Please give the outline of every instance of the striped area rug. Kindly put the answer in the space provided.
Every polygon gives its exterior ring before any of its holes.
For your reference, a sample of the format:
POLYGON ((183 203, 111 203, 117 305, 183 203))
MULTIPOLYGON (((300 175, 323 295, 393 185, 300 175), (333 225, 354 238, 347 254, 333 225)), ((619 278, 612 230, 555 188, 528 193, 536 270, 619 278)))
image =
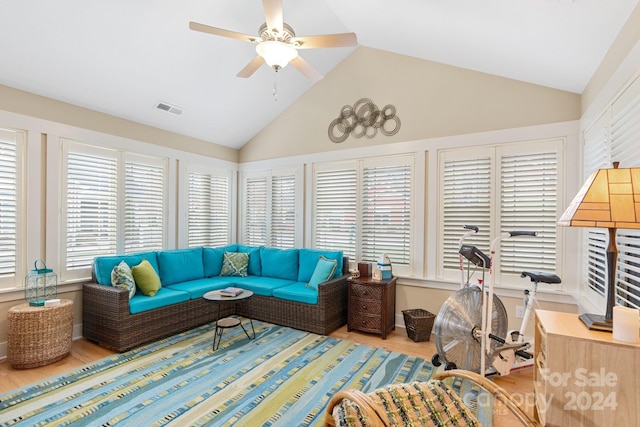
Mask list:
POLYGON ((212 352, 213 325, 206 325, 125 353, 112 356, 32 385, 0 395, 0 425, 28 426, 68 425, 75 422, 79 425, 108 426, 117 424, 137 426, 313 426, 322 425, 324 409, 332 395, 339 389, 357 388, 366 392, 392 382, 427 381, 432 375, 432 364, 422 359, 262 322, 255 322, 256 340, 248 340, 240 327, 225 331, 220 348, 212 352))

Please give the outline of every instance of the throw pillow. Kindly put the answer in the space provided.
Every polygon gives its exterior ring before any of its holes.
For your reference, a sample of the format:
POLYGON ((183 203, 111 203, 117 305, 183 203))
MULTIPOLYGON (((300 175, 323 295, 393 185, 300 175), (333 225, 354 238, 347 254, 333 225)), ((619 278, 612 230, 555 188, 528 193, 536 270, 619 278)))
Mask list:
POLYGON ((249 254, 241 252, 225 252, 223 258, 223 262, 220 275, 223 276, 231 276, 246 277, 248 274, 249 254))
POLYGON ((323 256, 320 256, 317 263, 314 271, 307 286, 308 287, 317 291, 320 283, 330 280, 333 276, 337 265, 337 261, 328 259, 323 256))
POLYGON ((133 267, 132 270, 133 276, 136 284, 145 296, 154 296, 161 289, 161 282, 159 276, 149 261, 143 259, 141 263, 133 267))
POLYGON ((118 288, 124 289, 129 291, 129 300, 134 296, 136 291, 136 287, 131 268, 129 266, 125 261, 121 261, 119 264, 114 267, 111 273, 111 283, 113 287, 118 288))

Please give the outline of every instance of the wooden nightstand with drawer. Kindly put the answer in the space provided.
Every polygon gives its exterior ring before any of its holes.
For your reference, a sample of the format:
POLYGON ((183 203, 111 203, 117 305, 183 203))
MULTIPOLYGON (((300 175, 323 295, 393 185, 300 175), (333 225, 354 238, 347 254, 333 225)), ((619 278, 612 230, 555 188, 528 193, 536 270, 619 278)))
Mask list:
POLYGON ((355 330, 381 334, 382 339, 386 339, 387 334, 391 331, 395 329, 395 319, 396 277, 385 280, 373 280, 370 276, 348 279, 348 331, 355 330))

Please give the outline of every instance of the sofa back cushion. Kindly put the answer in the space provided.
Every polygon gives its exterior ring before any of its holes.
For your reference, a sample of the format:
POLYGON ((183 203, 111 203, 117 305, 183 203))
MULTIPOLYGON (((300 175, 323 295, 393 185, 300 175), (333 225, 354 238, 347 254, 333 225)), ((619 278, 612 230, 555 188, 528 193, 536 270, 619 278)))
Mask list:
POLYGON ((199 279, 204 277, 203 259, 202 248, 198 248, 158 251, 158 261, 160 280, 163 285, 168 285, 181 282, 199 279))
POLYGON ((152 265, 157 272, 159 272, 157 257, 156 252, 146 252, 142 253, 127 255, 99 256, 94 259, 93 267, 95 276, 97 283, 104 285, 111 285, 111 273, 114 267, 123 261, 130 267, 138 265, 145 259, 152 265))
POLYGON ((260 251, 262 271, 262 276, 296 281, 298 273, 299 253, 299 249, 284 249, 270 248, 262 247, 260 251))
POLYGON ((301 248, 299 251, 299 270, 297 280, 299 282, 303 282, 308 283, 310 280, 315 270, 321 256, 328 259, 337 261, 334 277, 341 276, 343 268, 343 251, 335 251, 301 248))
POLYGON ((223 262, 224 251, 232 252, 236 252, 238 245, 236 244, 231 244, 226 246, 211 248, 203 247, 203 261, 204 277, 214 277, 220 275, 223 262))
POLYGON ((250 246, 238 244, 236 252, 248 253, 249 257, 248 264, 248 274, 250 275, 261 276, 262 274, 260 250, 262 248, 259 246, 250 246))

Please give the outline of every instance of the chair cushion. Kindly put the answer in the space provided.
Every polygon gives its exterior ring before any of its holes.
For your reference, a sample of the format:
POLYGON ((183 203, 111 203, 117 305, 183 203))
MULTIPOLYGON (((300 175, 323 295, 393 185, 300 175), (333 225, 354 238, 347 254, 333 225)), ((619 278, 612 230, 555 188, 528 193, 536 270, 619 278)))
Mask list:
POLYGON ((187 301, 190 299, 189 293, 167 288, 160 288, 154 297, 148 297, 138 292, 130 301, 130 313, 134 314, 170 305, 187 301))
POLYGON ((203 297, 204 294, 212 290, 216 290, 225 288, 234 284, 233 278, 229 277, 216 276, 216 277, 197 279, 196 280, 178 283, 167 286, 167 288, 180 291, 186 292, 190 295, 190 299, 195 299, 203 297))
POLYGON ((298 269, 299 249, 288 249, 266 248, 262 247, 260 251, 261 256, 262 276, 289 280, 293 282, 297 281, 298 269))
POLYGON ((225 251, 223 257, 223 261, 220 276, 234 276, 243 277, 247 276, 248 267, 249 259, 249 254, 241 252, 229 252, 225 251))
POLYGON ((248 269, 248 275, 261 276, 261 267, 260 246, 252 246, 242 245, 238 244, 236 251, 239 252, 248 253, 249 258, 248 269))
POLYGON ((147 259, 143 259, 140 264, 136 265, 132 269, 133 276, 137 286, 145 296, 154 296, 161 287, 161 281, 156 271, 147 259))
POLYGON ((129 291, 129 297, 130 299, 135 295, 136 291, 136 286, 131 269, 125 261, 121 261, 120 263, 113 268, 111 275, 111 285, 114 287, 124 289, 129 291))
POLYGON ((203 248, 203 269, 204 277, 210 277, 219 276, 221 272, 225 248, 203 248))
POLYGON ((262 276, 249 276, 245 277, 238 277, 230 278, 234 282, 233 286, 252 291, 257 295, 268 296, 273 296, 276 289, 292 284, 293 282, 289 280, 262 276))
POLYGON ((308 287, 316 291, 318 290, 318 285, 323 282, 330 280, 334 275, 335 270, 336 272, 337 261, 328 259, 322 256, 320 256, 313 274, 311 277, 307 286, 308 287))
POLYGON ((204 277, 203 258, 202 247, 186 249, 160 251, 157 253, 160 279, 163 285, 168 285, 181 282, 199 279, 204 277))
POLYGON ((336 270, 334 274, 338 276, 342 275, 343 265, 343 251, 333 251, 305 248, 301 248, 299 251, 299 270, 297 280, 299 282, 308 282, 313 274, 320 256, 337 261, 336 270))
POLYGON ((273 290, 273 296, 280 299, 299 302, 309 304, 317 304, 318 300, 318 291, 308 287, 307 283, 301 282, 297 282, 286 286, 277 288, 273 290))
MULTIPOLYGON (((384 421, 384 425, 393 425, 402 426, 409 425, 432 426, 481 426, 469 408, 465 406, 461 398, 441 381, 431 380, 427 382, 416 382, 401 384, 393 384, 376 390, 368 394, 384 421)), ((369 420, 362 416, 362 410, 352 401, 346 399, 334 408, 333 414, 337 426, 370 426, 377 425, 374 420, 369 420)))
POLYGON ((130 267, 137 265, 144 259, 149 261, 156 271, 159 271, 156 252, 146 252, 142 253, 127 255, 99 256, 94 259, 93 267, 97 283, 104 285, 111 285, 111 273, 114 267, 118 265, 121 261, 125 261, 130 267))

